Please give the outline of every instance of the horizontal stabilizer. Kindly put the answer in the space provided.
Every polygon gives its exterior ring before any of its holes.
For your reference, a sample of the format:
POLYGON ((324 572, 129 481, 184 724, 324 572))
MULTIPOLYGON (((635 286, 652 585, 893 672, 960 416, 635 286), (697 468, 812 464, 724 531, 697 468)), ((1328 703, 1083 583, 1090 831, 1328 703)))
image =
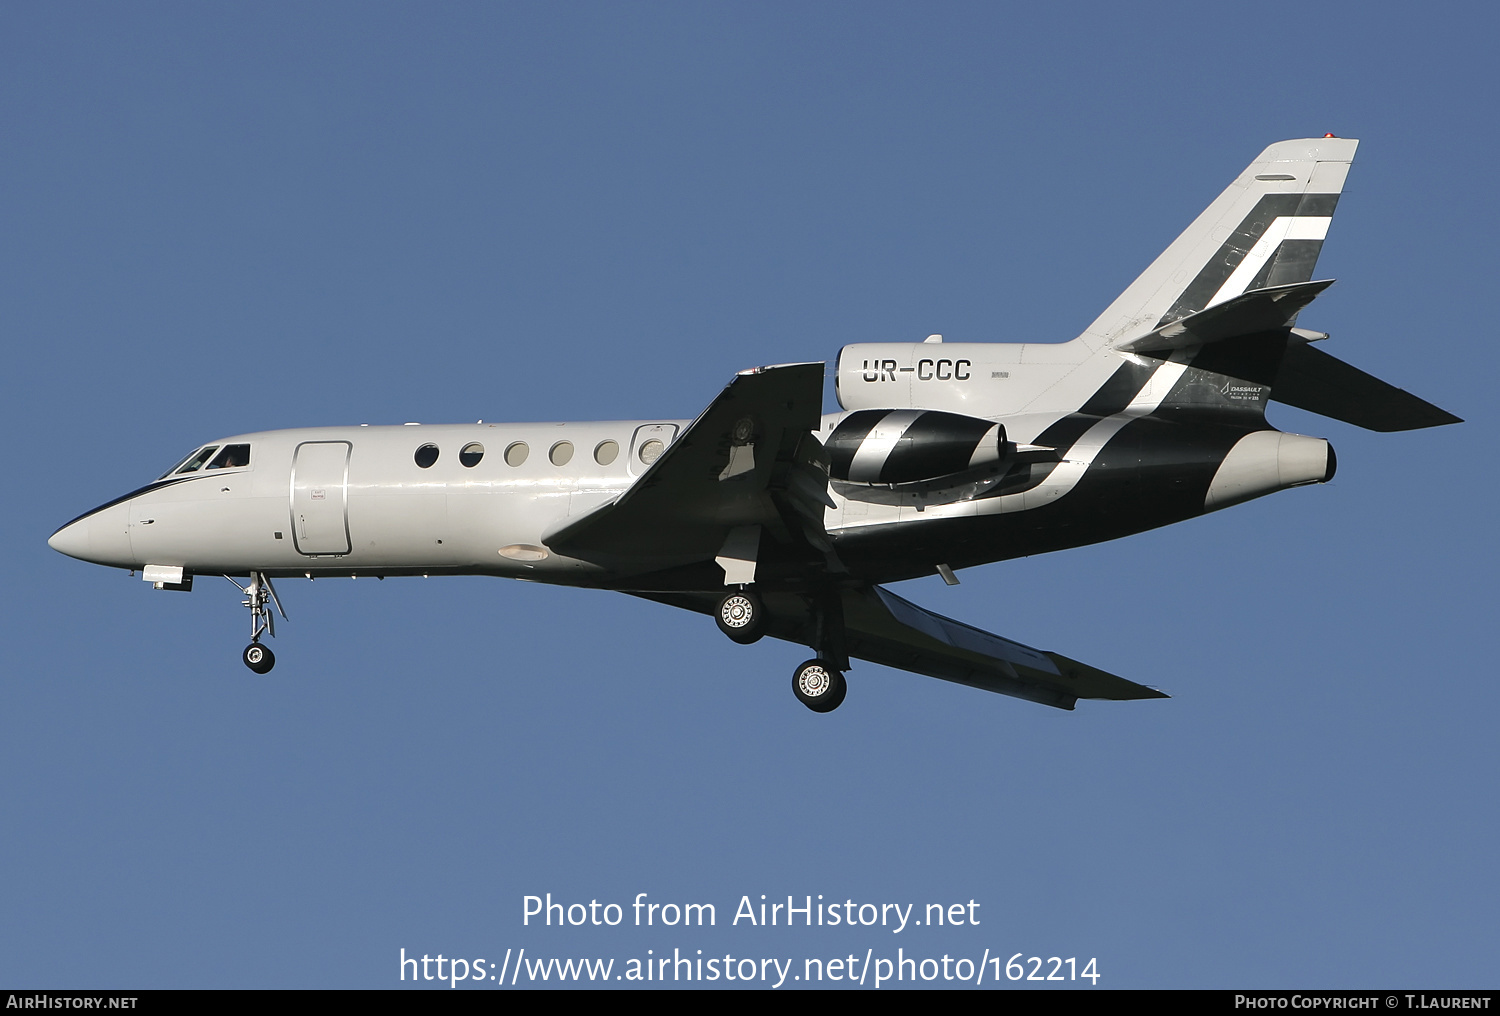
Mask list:
POLYGON ((844 592, 843 609, 849 655, 888 666, 1064 709, 1072 709, 1078 698, 1121 700, 1169 697, 1163 693, 1053 653, 1043 652, 923 609, 881 587, 877 586, 844 592))
POLYGON ((1319 280, 1253 290, 1162 326, 1145 335, 1124 342, 1115 347, 1123 351, 1140 353, 1162 352, 1290 327, 1298 314, 1318 295, 1333 284, 1333 280, 1319 280))
POLYGON ((1404 431, 1463 422, 1460 418, 1409 393, 1360 370, 1306 343, 1293 343, 1288 346, 1271 390, 1271 400, 1378 432, 1404 431))

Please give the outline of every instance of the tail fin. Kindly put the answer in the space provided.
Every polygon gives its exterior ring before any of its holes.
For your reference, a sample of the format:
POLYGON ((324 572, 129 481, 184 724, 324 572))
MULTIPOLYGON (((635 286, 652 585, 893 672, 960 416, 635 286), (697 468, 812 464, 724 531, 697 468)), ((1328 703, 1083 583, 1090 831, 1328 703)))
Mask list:
POLYGON ((1316 261, 1358 144, 1353 139, 1323 138, 1283 141, 1269 147, 1088 327, 1083 336, 1092 347, 1132 339, 1253 290, 1311 281, 1316 261))

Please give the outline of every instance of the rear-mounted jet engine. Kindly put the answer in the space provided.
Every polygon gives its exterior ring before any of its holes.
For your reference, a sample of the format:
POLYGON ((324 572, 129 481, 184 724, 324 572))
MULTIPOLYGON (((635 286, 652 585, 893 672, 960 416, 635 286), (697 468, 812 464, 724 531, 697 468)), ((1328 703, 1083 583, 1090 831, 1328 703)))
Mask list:
POLYGON ((857 411, 844 417, 825 442, 830 459, 830 477, 834 490, 845 497, 874 503, 922 505, 952 503, 971 498, 1001 482, 1014 452, 1001 423, 940 411, 878 409, 857 411))

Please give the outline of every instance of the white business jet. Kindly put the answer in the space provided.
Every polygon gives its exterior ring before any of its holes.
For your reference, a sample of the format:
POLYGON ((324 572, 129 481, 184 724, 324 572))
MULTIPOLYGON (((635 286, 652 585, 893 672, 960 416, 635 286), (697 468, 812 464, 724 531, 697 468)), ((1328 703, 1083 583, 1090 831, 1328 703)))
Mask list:
POLYGON ((53 533, 49 545, 74 558, 137 572, 160 589, 191 590, 195 576, 226 576, 244 591, 253 633, 242 659, 256 673, 270 672, 275 658, 264 642, 282 608, 271 580, 295 577, 485 575, 618 590, 711 615, 729 639, 746 644, 766 635, 811 646, 816 656, 794 670, 793 693, 815 712, 837 708, 853 657, 1065 709, 1080 699, 1160 699, 1164 694, 1052 652, 1039 651, 925 610, 890 592, 884 584, 936 573, 952 585, 963 568, 1126 536, 1284 489, 1331 479, 1336 459, 1326 440, 1280 432, 1265 421, 1268 399, 1375 430, 1394 431, 1459 422, 1457 417, 1360 371, 1314 346, 1327 335, 1296 327, 1297 316, 1331 281, 1313 281, 1313 270, 1358 143, 1331 137, 1280 142, 1265 150, 1082 335, 1066 343, 903 343, 846 345, 836 361, 839 413, 822 414, 822 362, 743 370, 693 421, 315 428, 238 435, 206 442, 153 482, 87 512, 53 533))

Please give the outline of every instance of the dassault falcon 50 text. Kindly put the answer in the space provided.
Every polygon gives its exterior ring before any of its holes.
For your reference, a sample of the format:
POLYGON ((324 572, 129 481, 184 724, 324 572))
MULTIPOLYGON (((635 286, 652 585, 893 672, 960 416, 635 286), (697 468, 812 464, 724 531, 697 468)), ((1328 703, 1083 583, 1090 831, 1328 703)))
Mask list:
POLYGON ((289 577, 485 574, 617 590, 711 615, 728 638, 744 644, 766 635, 811 646, 817 657, 796 667, 792 690, 814 711, 831 711, 843 700, 852 657, 1071 710, 1077 699, 1165 698, 1162 693, 1054 653, 1038 651, 917 607, 883 585, 936 572, 952 585, 957 569, 1122 537, 1334 475, 1335 455, 1326 440, 1277 431, 1264 418, 1268 399, 1382 432, 1457 423, 1459 419, 1320 350, 1324 334, 1295 327, 1298 314, 1331 283, 1312 276, 1358 142, 1329 136, 1269 146, 1077 339, 1063 343, 898 343, 845 345, 836 364, 837 413, 821 413, 824 363, 791 364, 743 370, 694 421, 316 428, 238 435, 204 443, 156 481, 83 514, 51 535, 50 545, 73 558, 140 572, 158 588, 190 590, 195 576, 223 574, 243 590, 253 630, 242 660, 260 674, 275 660, 261 640, 282 608, 271 579, 289 577))

